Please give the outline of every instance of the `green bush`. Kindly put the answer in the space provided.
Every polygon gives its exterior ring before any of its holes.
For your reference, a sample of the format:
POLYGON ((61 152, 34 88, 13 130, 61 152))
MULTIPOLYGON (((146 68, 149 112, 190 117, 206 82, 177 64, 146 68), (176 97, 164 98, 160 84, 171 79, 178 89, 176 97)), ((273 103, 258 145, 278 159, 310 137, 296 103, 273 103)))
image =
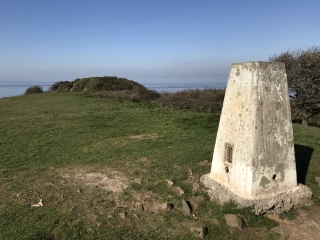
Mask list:
POLYGON ((49 91, 59 92, 63 92, 70 91, 73 86, 73 83, 69 81, 58 81, 60 82, 56 82, 50 86, 49 91))
POLYGON ((28 95, 40 93, 43 93, 43 91, 42 87, 41 87, 37 85, 35 86, 34 86, 27 88, 24 94, 24 95, 28 95))
POLYGON ((282 53, 274 55, 268 59, 273 62, 284 62, 285 64, 291 101, 291 106, 293 118, 298 118, 302 123, 309 124, 312 117, 320 113, 320 47, 314 46, 304 49, 300 49, 293 51, 286 51, 282 53))

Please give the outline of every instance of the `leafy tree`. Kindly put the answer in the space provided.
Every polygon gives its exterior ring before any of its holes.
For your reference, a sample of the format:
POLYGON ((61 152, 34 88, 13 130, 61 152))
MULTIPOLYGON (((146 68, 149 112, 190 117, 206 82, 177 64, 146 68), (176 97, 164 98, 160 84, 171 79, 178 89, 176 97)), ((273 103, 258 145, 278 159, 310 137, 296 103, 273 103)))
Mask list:
POLYGON ((291 101, 291 107, 293 111, 298 111, 301 113, 302 121, 303 123, 308 124, 311 117, 319 113, 320 113, 320 47, 315 46, 304 49, 299 49, 293 51, 289 50, 279 54, 275 54, 268 59, 273 62, 284 62, 286 67, 287 78, 291 101))

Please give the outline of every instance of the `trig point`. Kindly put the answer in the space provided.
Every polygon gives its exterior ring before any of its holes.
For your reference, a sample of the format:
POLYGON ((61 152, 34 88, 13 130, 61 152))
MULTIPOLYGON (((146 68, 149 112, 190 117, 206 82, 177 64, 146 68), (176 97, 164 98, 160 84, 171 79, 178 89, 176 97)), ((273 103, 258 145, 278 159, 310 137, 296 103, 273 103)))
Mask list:
POLYGON ((232 201, 240 206, 253 208, 256 214, 269 213, 278 213, 286 211, 295 206, 304 205, 310 205, 312 193, 309 188, 301 184, 297 185, 297 179, 293 137, 289 99, 285 67, 284 63, 274 62, 249 62, 232 64, 230 72, 213 155, 211 173, 202 176, 201 181, 206 186, 208 194, 222 203, 232 201))

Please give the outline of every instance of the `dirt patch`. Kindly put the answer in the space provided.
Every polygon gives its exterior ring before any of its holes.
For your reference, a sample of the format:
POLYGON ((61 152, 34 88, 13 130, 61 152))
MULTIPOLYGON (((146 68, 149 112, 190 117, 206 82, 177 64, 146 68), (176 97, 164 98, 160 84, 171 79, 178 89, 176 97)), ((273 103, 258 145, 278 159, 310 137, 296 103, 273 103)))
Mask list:
POLYGON ((270 230, 280 234, 284 239, 293 240, 298 240, 302 239, 315 240, 319 239, 320 233, 320 207, 316 205, 311 205, 313 206, 298 209, 296 219, 290 221, 286 219, 274 219, 279 222, 279 226, 270 230))
POLYGON ((61 176, 62 177, 71 184, 78 185, 85 185, 91 187, 97 187, 113 192, 122 192, 123 189, 127 188, 129 184, 129 180, 120 172, 108 169, 103 172, 93 172, 89 170, 79 169, 75 169, 67 172, 62 173, 61 176))
POLYGON ((147 134, 137 135, 131 136, 128 138, 133 139, 153 139, 158 137, 158 134, 156 133, 152 134, 147 134))

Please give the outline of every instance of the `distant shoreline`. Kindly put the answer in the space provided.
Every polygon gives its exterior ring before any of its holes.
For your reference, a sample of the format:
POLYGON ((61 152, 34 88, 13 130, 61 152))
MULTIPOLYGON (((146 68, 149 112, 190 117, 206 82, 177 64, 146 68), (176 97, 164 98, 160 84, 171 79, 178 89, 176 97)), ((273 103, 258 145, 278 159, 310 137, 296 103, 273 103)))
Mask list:
MULTIPOLYGON (((133 81, 135 81, 143 85, 150 90, 154 90, 160 93, 163 92, 176 92, 185 90, 190 89, 200 89, 213 88, 222 89, 226 88, 227 80, 228 76, 222 75, 224 76, 201 76, 176 77, 167 78, 169 77, 147 78, 143 77, 133 81)), ((0 81, 0 98, 7 97, 18 96, 23 94, 28 87, 38 85, 42 87, 44 91, 47 91, 53 83, 49 82, 39 81, 31 81, 27 82, 19 81, 0 81)))

